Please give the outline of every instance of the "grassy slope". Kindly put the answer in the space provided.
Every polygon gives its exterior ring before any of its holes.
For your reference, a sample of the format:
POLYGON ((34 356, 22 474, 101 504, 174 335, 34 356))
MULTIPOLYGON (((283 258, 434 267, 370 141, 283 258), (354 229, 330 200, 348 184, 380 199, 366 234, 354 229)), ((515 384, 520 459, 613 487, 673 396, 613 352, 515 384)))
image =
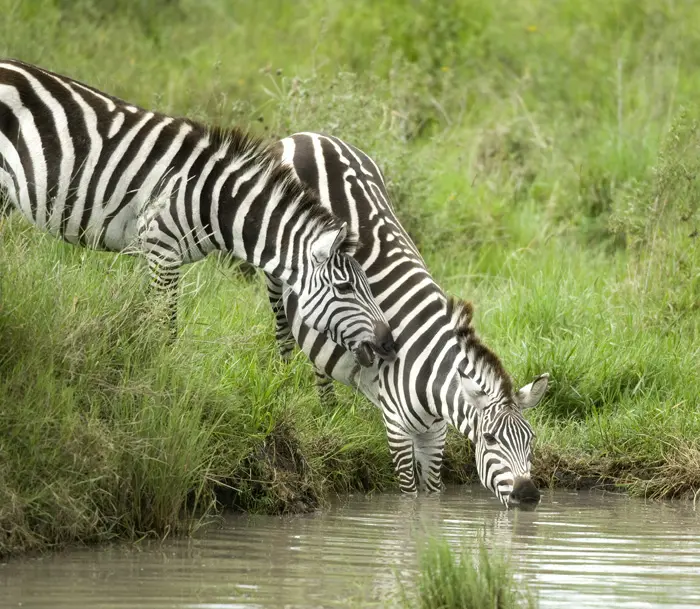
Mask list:
MULTIPOLYGON (((573 2, 461 0, 449 13, 436 2, 402 2, 320 2, 195 2, 1 2, 0 55, 18 57, 69 74, 142 105, 223 124, 237 122, 276 138, 304 128, 337 133, 371 153, 385 170, 400 217, 421 248, 434 275, 446 289, 475 301, 478 328, 522 384, 539 371, 550 371, 554 382, 548 399, 531 417, 538 431, 537 476, 553 483, 582 484, 603 479, 657 496, 690 495, 700 487, 699 270, 697 198, 698 133, 693 121, 700 83, 694 63, 700 49, 700 6, 690 2, 616 1, 573 2)), ((182 303, 183 335, 173 348, 151 322, 159 309, 144 296, 138 262, 79 250, 40 236, 14 216, 0 227, 0 554, 78 539, 105 539, 187 527, 178 517, 221 500, 247 509, 295 509, 317 504, 325 491, 383 487, 393 481, 378 412, 346 390, 339 410, 325 414, 316 406, 309 369, 301 357, 288 368, 275 362, 272 327, 260 282, 250 285, 211 261, 189 268, 182 303)), ((452 437, 449 464, 454 480, 469 474, 465 444, 452 437)))
POLYGON ((167 345, 164 324, 156 324, 160 307, 145 296, 143 271, 134 259, 82 251, 38 234, 17 216, 3 226, 2 314, 0 318, 0 454, 0 553, 75 539, 91 540, 155 533, 191 526, 187 513, 212 507, 215 497, 230 506, 272 512, 314 508, 329 490, 382 487, 391 482, 391 469, 379 421, 372 405, 348 398, 353 407, 323 414, 313 397, 312 380, 301 357, 288 367, 278 362, 262 288, 225 274, 212 260, 191 269, 182 303, 187 326, 174 346, 167 345))

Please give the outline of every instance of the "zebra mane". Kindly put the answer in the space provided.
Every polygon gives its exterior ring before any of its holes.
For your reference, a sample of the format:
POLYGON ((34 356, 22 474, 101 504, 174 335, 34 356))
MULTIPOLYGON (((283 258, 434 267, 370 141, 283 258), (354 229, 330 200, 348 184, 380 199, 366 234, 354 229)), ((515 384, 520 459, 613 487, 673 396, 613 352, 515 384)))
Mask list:
MULTIPOLYGON (((205 129, 209 136, 212 146, 216 148, 225 147, 227 156, 235 157, 249 156, 262 164, 267 164, 270 169, 270 178, 276 184, 280 184, 289 199, 296 199, 298 209, 307 213, 308 221, 316 223, 325 230, 340 229, 343 222, 322 205, 319 195, 315 189, 303 187, 291 166, 283 164, 275 143, 269 143, 262 139, 247 133, 238 127, 228 128, 218 126, 207 127, 189 120, 192 126, 198 129, 205 129)), ((360 245, 358 236, 348 229, 348 234, 337 250, 340 253, 352 255, 360 245)))
POLYGON ((491 374, 498 382, 500 392, 510 398, 513 394, 513 385, 510 377, 497 355, 486 346, 476 334, 476 330, 472 324, 473 316, 473 303, 451 296, 447 300, 446 307, 459 344, 465 351, 470 360, 477 362, 491 374))

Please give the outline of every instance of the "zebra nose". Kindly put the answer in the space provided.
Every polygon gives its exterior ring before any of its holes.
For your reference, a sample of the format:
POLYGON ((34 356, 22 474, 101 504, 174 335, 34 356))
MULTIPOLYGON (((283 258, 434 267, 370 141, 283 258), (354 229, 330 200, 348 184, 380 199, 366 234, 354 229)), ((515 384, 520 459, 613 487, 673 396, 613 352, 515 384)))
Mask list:
POLYGON ((387 361, 392 361, 396 356, 397 346, 393 338, 391 331, 387 323, 382 322, 374 322, 374 329, 375 339, 373 347, 378 356, 387 361))
POLYGON ((518 507, 522 509, 534 509, 538 504, 540 500, 541 494, 534 484, 529 478, 521 477, 517 477, 514 482, 513 489, 508 499, 508 507, 518 507))

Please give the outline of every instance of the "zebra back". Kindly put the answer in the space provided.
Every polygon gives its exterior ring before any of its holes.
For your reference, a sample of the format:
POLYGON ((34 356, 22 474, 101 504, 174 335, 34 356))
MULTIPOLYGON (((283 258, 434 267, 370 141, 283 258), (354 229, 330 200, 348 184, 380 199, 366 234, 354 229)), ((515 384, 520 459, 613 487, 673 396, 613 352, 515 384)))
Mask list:
POLYGON ((352 351, 360 363, 367 366, 376 356, 392 358, 394 346, 388 325, 373 298, 364 272, 351 255, 356 246, 354 236, 344 223, 320 205, 317 197, 302 186, 267 144, 236 129, 220 129, 146 110, 65 76, 14 60, 0 61, 0 189, 32 224, 72 243, 119 252, 141 253, 147 258, 154 287, 165 291, 174 299, 180 267, 220 250, 249 262, 290 285, 297 295, 302 318, 312 327, 325 332, 352 351))

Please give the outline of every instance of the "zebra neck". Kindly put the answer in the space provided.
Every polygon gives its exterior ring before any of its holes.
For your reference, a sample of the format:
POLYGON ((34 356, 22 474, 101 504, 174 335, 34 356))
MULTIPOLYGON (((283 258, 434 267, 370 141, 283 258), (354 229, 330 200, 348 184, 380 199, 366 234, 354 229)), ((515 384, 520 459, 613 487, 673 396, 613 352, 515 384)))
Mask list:
POLYGON ((423 370, 430 370, 430 378, 426 379, 430 388, 428 395, 431 403, 428 410, 440 418, 446 420, 471 440, 475 439, 476 425, 480 415, 480 408, 497 397, 501 401, 507 401, 512 392, 511 380, 503 368, 499 359, 472 333, 465 339, 463 335, 456 336, 452 324, 448 324, 446 332, 426 349, 434 353, 423 370), (485 403, 481 399, 488 396, 485 403))
POLYGON ((454 410, 454 416, 450 420, 453 425, 464 435, 466 435, 471 442, 475 443, 476 433, 476 421, 478 414, 477 409, 472 406, 466 399, 462 398, 463 404, 462 406, 454 410))
POLYGON ((474 333, 460 342, 466 356, 466 364, 464 368, 464 372, 484 394, 494 397, 498 396, 502 399, 508 400, 513 393, 512 381, 506 372, 500 360, 474 333))
POLYGON ((321 207, 314 195, 304 191, 291 179, 289 169, 273 164, 250 167, 242 174, 234 178, 226 188, 230 195, 220 201, 213 201, 212 215, 218 219, 222 234, 221 249, 226 251, 294 287, 302 281, 309 265, 311 245, 315 237, 337 224, 337 220, 321 207))
POLYGON ((455 364, 459 362, 459 357, 451 357, 448 361, 452 367, 446 378, 436 380, 432 385, 432 400, 434 407, 429 409, 437 418, 445 420, 461 433, 469 438, 473 442, 475 438, 476 426, 479 411, 470 403, 467 395, 463 390, 459 372, 455 364))

